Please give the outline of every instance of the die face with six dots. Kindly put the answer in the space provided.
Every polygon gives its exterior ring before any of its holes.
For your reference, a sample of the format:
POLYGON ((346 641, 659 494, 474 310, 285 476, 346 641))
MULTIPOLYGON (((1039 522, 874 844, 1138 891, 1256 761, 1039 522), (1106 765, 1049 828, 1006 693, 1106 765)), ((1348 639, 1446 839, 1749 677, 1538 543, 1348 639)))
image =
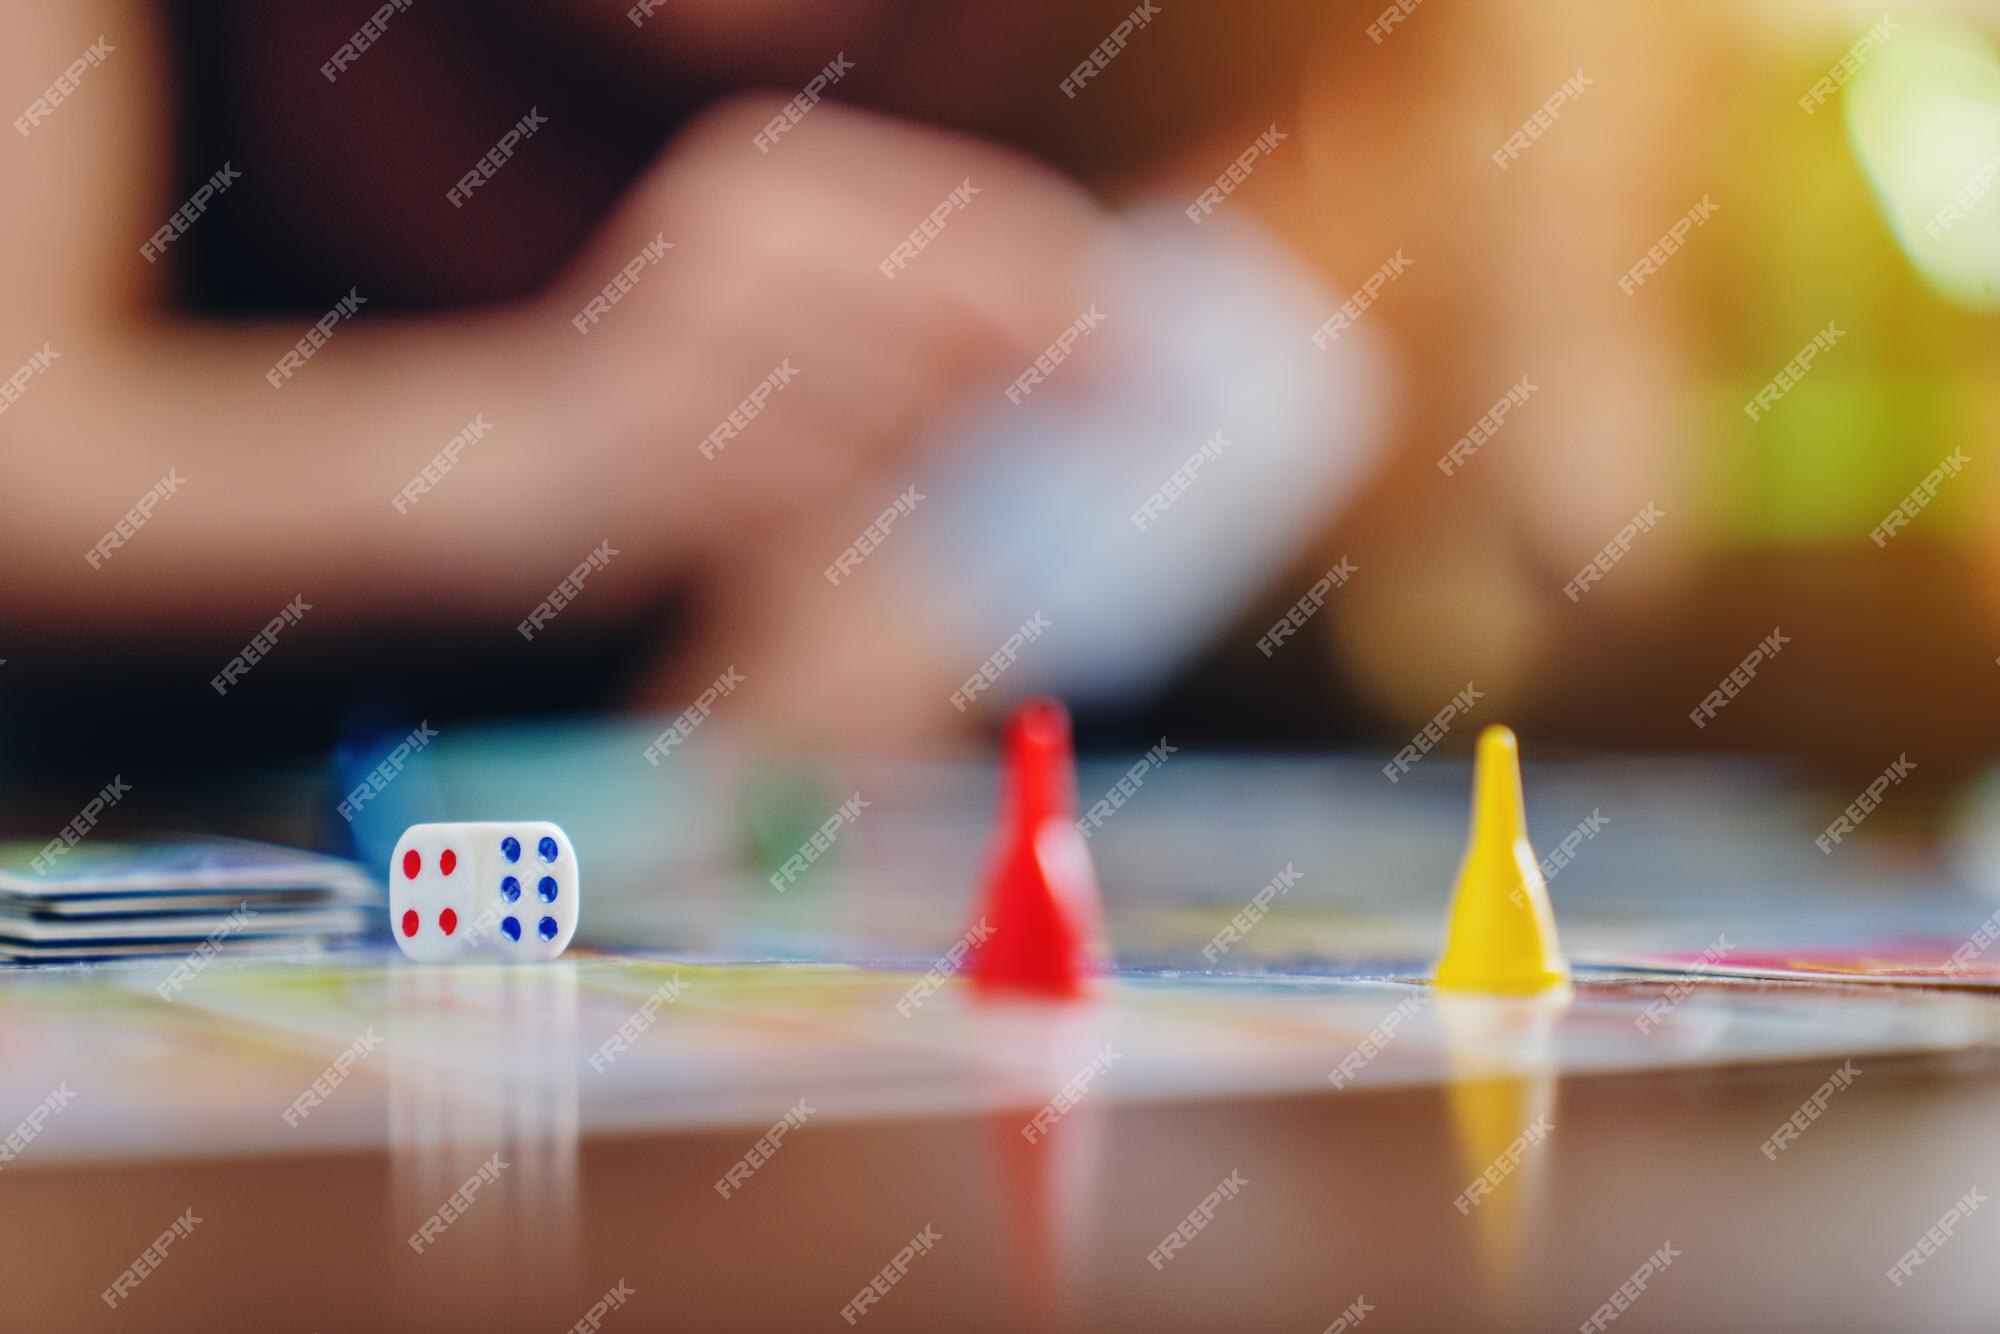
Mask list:
POLYGON ((413 825, 399 839, 390 861, 390 925, 396 941, 408 958, 430 962, 469 958, 545 961, 560 956, 574 934, 579 911, 579 874, 574 848, 561 828, 548 822, 448 822, 413 825))

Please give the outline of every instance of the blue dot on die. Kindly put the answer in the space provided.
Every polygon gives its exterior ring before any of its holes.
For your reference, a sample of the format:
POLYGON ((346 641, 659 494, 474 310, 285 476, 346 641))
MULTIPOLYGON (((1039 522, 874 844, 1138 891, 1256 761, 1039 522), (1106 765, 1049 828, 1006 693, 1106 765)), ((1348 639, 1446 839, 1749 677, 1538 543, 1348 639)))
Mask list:
POLYGON ((515 877, 510 875, 503 878, 500 887, 501 895, 505 901, 511 903, 517 901, 521 894, 521 886, 519 880, 515 877))
POLYGON ((552 941, 558 933, 558 925, 555 919, 549 916, 543 916, 538 923, 538 932, 543 941, 552 941))
POLYGON ((537 850, 541 860, 545 863, 553 863, 558 857, 558 846, 556 840, 549 836, 545 836, 540 839, 537 850))
POLYGON ((500 846, 503 855, 507 862, 512 863, 518 862, 521 854, 520 841, 510 836, 503 839, 500 846))
POLYGON ((518 942, 521 936, 521 925, 517 917, 507 916, 501 923, 501 931, 507 936, 509 940, 518 942))
POLYGON ((537 888, 540 898, 545 902, 553 902, 557 899, 558 889, 557 883, 553 877, 544 876, 539 879, 537 888))

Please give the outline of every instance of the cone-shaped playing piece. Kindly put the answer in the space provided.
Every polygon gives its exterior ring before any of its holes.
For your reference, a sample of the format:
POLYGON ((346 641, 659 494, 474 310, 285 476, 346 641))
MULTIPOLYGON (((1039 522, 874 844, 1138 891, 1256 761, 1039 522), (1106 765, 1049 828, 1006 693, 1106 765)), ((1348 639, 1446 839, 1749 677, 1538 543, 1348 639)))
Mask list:
POLYGON ((1476 751, 1470 837, 1454 891, 1444 949, 1436 967, 1435 984, 1445 990, 1494 994, 1527 995, 1566 989, 1570 973, 1559 949, 1545 881, 1526 835, 1517 740, 1505 726, 1489 726, 1480 734, 1476 751))
POLYGON ((975 933, 984 933, 972 962, 973 981, 981 993, 1012 993, 1062 998, 1079 995, 1101 952, 1098 890, 1086 841, 1075 827, 1076 785, 1068 712, 1055 700, 1035 699, 1023 703, 1008 723, 1005 741, 998 839, 975 933))

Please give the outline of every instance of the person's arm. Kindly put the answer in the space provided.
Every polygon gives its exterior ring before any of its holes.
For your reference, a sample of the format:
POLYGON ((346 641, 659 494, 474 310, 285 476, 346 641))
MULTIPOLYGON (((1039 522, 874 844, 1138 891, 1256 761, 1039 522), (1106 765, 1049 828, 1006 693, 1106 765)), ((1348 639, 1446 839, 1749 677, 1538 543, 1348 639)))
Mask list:
POLYGON ((979 373, 1026 363, 1070 317, 1066 263, 1092 232, 1091 210, 1059 183, 990 148, 827 106, 816 110, 812 136, 765 160, 749 149, 750 135, 784 99, 743 99, 684 132, 552 289, 530 302, 475 314, 406 320, 365 304, 275 388, 266 376, 318 318, 221 324, 163 311, 160 279, 138 248, 178 205, 161 184, 169 100, 162 45, 146 12, 120 4, 50 7, 6 4, 0 90, 46 86, 101 35, 114 49, 43 122, 0 155, 15 205, 0 218, 5 294, 0 301, 0 380, 46 345, 59 355, 0 415, 0 490, 7 520, 0 611, 12 625, 158 627, 257 619, 303 592, 322 625, 422 616, 426 623, 520 615, 605 539, 638 577, 604 580, 581 615, 617 614, 698 553, 821 500, 979 373), (875 264, 966 176, 989 192, 897 281, 875 264), (569 320, 657 235, 675 247, 588 336, 569 320), (779 365, 798 371, 735 443, 708 459, 698 446, 779 365), (482 416, 491 429, 406 513, 391 502, 467 423, 482 416), (93 565, 85 554, 165 477, 181 481, 140 530, 93 565))

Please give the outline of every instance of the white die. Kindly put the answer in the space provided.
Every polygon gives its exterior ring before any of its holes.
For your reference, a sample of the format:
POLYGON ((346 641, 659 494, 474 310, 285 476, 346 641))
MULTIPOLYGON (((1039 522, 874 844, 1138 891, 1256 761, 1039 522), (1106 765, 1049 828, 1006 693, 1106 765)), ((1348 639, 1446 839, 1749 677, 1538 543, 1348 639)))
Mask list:
POLYGON ((425 962, 484 957, 526 961, 551 960, 561 954, 574 934, 579 914, 580 875, 574 848, 563 830, 551 822, 504 822, 430 823, 411 826, 397 843, 389 865, 391 930, 406 956, 425 962))

